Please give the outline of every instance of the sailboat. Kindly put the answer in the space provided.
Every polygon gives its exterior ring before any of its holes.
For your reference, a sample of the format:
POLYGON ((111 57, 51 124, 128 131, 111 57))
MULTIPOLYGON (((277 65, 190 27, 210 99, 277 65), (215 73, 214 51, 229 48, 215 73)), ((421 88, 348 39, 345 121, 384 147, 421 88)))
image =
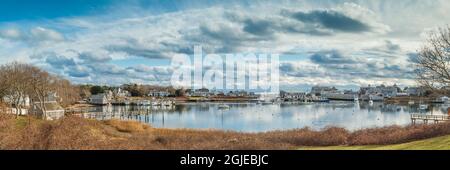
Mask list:
POLYGON ((424 110, 428 109, 428 105, 426 104, 420 104, 419 107, 420 110, 424 110))
POLYGON ((419 107, 420 110, 424 110, 428 109, 428 104, 423 104, 422 99, 421 97, 419 107))

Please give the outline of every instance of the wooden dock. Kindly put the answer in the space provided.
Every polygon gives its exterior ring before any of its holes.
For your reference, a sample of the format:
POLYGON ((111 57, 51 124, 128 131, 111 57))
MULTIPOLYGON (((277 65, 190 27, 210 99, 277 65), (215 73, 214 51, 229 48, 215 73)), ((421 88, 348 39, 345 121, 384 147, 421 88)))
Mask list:
POLYGON ((422 121, 426 124, 427 123, 430 121, 435 122, 433 123, 438 123, 444 121, 449 121, 450 119, 450 115, 436 115, 418 114, 411 114, 411 119, 413 124, 415 124, 417 120, 422 121))

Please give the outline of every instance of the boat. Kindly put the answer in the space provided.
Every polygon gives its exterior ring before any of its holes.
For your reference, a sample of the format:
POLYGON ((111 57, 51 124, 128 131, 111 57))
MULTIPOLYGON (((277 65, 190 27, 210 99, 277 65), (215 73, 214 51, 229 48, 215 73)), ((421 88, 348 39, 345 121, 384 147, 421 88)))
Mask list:
POLYGON ((409 101, 408 102, 409 105, 414 105, 415 103, 415 102, 411 100, 409 101))
POLYGON ((428 105, 426 104, 420 104, 419 107, 420 110, 424 110, 428 109, 428 105))
POLYGON ((325 103, 331 101, 328 99, 313 99, 312 101, 314 102, 325 103))
POLYGON ((316 96, 312 97, 311 101, 313 102, 317 102, 322 103, 331 101, 330 100, 330 99, 323 97, 314 97, 316 96))
POLYGON ((230 107, 229 106, 224 104, 222 104, 218 105, 218 108, 221 109, 229 109, 230 107))
POLYGON ((373 105, 374 104, 373 100, 369 100, 369 105, 373 105))
POLYGON ((353 94, 349 94, 335 93, 329 93, 325 94, 322 94, 325 96, 322 96, 330 100, 334 100, 349 101, 354 101, 359 100, 358 97, 353 94))
POLYGON ((432 101, 432 103, 437 103, 441 104, 448 103, 449 99, 447 96, 441 96, 443 97, 439 97, 432 101))
POLYGON ((165 106, 172 106, 173 102, 171 101, 164 101, 160 103, 162 104, 160 105, 165 106))
POLYGON ((146 106, 151 104, 151 102, 147 100, 141 100, 140 102, 139 100, 139 105, 146 106))
POLYGON ((158 102, 154 101, 152 101, 151 104, 151 106, 158 106, 158 102))

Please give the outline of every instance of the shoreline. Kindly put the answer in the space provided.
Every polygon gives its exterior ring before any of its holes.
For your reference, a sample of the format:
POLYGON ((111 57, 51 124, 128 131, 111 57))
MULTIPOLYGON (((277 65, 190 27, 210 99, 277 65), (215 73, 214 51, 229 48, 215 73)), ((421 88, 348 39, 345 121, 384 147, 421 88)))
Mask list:
POLYGON ((279 150, 296 149, 307 146, 317 147, 330 146, 359 146, 399 144, 443 136, 450 135, 450 123, 446 123, 427 125, 412 125, 404 127, 394 126, 364 129, 351 132, 342 128, 330 127, 319 131, 308 128, 262 132, 255 133, 219 130, 215 129, 178 129, 156 128, 149 125, 134 121, 107 120, 103 121, 80 118, 73 115, 56 121, 48 121, 25 117, 17 119, 0 119, 0 124, 4 130, 0 132, 0 136, 6 140, 0 140, 0 149, 6 149, 10 148, 23 149, 129 149, 147 150, 160 149, 164 150, 193 149, 207 150, 212 149, 226 149, 237 150, 244 149, 248 150, 269 149, 279 150), (17 141, 17 139, 27 139, 18 143, 7 143, 11 141, 17 141))

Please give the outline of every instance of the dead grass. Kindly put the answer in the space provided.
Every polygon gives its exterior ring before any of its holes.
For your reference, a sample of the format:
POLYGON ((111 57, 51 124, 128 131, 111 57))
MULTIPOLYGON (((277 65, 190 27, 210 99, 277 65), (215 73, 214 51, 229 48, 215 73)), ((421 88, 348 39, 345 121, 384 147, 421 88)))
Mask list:
POLYGON ((135 121, 124 121, 118 120, 112 119, 114 120, 108 120, 104 123, 115 128, 119 131, 122 132, 126 132, 130 133, 137 132, 142 132, 146 130, 146 129, 150 129, 150 126, 145 124, 140 123, 135 121))
POLYGON ((168 149, 172 150, 191 149, 227 149, 237 150, 248 149, 252 150, 265 149, 294 149, 300 146, 372 145, 397 144, 446 135, 450 135, 450 123, 446 123, 431 125, 422 125, 403 127, 392 126, 383 128, 367 129, 351 132, 341 128, 331 127, 318 132, 307 128, 283 131, 277 131, 262 133, 242 133, 230 131, 204 130, 180 129, 167 129, 153 128, 138 122, 113 120, 103 121, 89 120, 72 116, 56 121, 45 121, 32 119, 23 125, 18 126, 14 117, 0 114, 0 149, 36 149, 40 150, 55 149, 144 149, 168 149))

